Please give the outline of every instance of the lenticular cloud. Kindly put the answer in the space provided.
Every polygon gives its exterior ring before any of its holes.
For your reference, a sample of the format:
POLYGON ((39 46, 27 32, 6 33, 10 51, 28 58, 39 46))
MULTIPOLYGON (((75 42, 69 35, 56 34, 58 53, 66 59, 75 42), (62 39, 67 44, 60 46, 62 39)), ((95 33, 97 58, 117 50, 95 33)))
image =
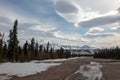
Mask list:
POLYGON ((67 14, 72 13, 76 13, 80 10, 77 8, 78 7, 73 4, 69 2, 61 1, 57 1, 56 4, 56 10, 61 13, 65 14, 69 13, 67 14))
POLYGON ((81 19, 84 15, 82 10, 79 5, 78 5, 74 2, 70 0, 69 2, 64 0, 56 0, 55 3, 55 8, 57 13, 62 17, 69 22, 77 22, 80 17, 81 19))
POLYGON ((100 26, 108 24, 116 23, 120 21, 120 14, 115 14, 111 15, 107 15, 103 16, 104 15, 90 19, 86 20, 82 20, 75 24, 78 26, 91 27, 100 26))
POLYGON ((112 10, 105 14, 96 14, 95 12, 96 16, 92 16, 91 18, 91 16, 87 16, 87 13, 91 13, 89 12, 91 11, 87 12, 83 9, 75 2, 73 1, 75 0, 55 0, 55 3, 54 3, 57 14, 64 18, 66 21, 74 23, 75 26, 78 27, 91 27, 102 26, 108 24, 112 24, 120 21, 120 16, 119 11, 120 13, 120 8, 117 10, 112 10))

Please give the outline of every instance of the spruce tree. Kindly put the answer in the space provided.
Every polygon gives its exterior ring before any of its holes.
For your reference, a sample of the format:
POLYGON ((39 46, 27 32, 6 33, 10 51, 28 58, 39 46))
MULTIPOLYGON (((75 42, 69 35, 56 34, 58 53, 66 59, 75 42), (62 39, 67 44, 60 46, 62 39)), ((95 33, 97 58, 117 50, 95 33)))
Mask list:
POLYGON ((0 32, 0 62, 2 59, 2 51, 3 43, 2 34, 0 32))
POLYGON ((10 39, 8 41, 8 51, 7 56, 9 60, 11 60, 13 55, 13 45, 14 47, 13 43, 13 39, 12 41, 13 35, 13 31, 11 29, 9 32, 9 37, 10 39))
POLYGON ((34 54, 35 59, 38 59, 38 50, 39 46, 38 41, 35 45, 35 56, 34 54))
POLYGON ((35 39, 33 37, 31 40, 30 48, 32 59, 34 59, 35 49, 35 39))
POLYGON ((13 30, 10 30, 9 38, 10 38, 8 41, 8 56, 9 60, 15 61, 17 59, 18 55, 17 52, 18 54, 18 44, 19 42, 17 36, 17 30, 18 22, 19 21, 15 20, 13 28, 13 30))
POLYGON ((7 45, 8 44, 4 43, 3 50, 3 58, 6 59, 7 57, 7 45))
POLYGON ((43 45, 40 45, 39 47, 39 51, 40 53, 43 52, 43 45))
POLYGON ((48 41, 47 46, 47 54, 49 51, 49 47, 50 45, 48 41))
POLYGON ((32 55, 31 48, 31 44, 28 44, 28 48, 27 59, 28 62, 32 60, 32 55))
POLYGON ((30 44, 31 48, 31 51, 34 52, 35 40, 33 37, 31 40, 31 46, 30 44))
POLYGON ((26 59, 22 49, 21 48, 20 46, 19 49, 19 50, 20 62, 25 62, 26 59))
POLYGON ((27 56, 28 50, 28 42, 27 40, 23 46, 23 49, 25 57, 27 56))
POLYGON ((50 48, 50 58, 53 59, 53 48, 50 48))

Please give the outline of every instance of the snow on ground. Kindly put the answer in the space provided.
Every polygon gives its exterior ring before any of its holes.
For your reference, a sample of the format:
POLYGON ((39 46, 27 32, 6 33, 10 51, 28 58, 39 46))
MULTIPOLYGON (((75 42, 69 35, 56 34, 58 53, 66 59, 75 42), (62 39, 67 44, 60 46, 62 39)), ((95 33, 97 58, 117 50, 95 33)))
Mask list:
MULTIPOLYGON (((61 59, 53 59, 38 61, 34 61, 22 63, 13 63, 9 62, 3 63, 0 64, 0 80, 3 80, 11 78, 10 76, 15 75, 19 77, 21 77, 31 75, 42 72, 43 71, 45 71, 49 68, 53 66, 60 65, 61 63, 60 62, 63 61, 75 59, 78 59, 80 57, 73 57, 75 58, 61 59), (59 63, 55 63, 55 62, 59 62, 59 63)), ((80 58, 85 58, 83 57, 82 57, 80 58)))
POLYGON ((87 80, 101 80, 102 76, 102 71, 99 69, 103 66, 98 63, 94 62, 90 62, 90 64, 80 66, 80 69, 79 70, 75 72, 75 74, 79 73, 83 75, 86 79, 87 80))
MULTIPOLYGON (((65 58, 59 59, 51 59, 39 61, 38 62, 54 62, 52 63, 57 62, 59 62, 69 60, 81 58, 84 58, 82 57, 75 57, 66 59, 65 58)), ((38 61, 34 61, 36 62, 38 61)))
POLYGON ((29 75, 35 74, 39 72, 45 71, 49 68, 53 66, 59 65, 62 63, 35 63, 33 60, 33 62, 19 63, 11 63, 9 62, 0 64, 0 80, 5 80, 7 78, 11 78, 8 76, 16 75, 20 77, 21 77, 29 75))
POLYGON ((38 62, 59 62, 67 60, 68 59, 47 59, 49 60, 44 60, 38 62))

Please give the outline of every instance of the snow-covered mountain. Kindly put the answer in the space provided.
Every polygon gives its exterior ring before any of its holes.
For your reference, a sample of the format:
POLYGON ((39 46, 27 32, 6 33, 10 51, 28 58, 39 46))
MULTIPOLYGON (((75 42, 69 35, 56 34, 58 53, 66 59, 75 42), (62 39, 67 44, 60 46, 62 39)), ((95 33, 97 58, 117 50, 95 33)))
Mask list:
MULTIPOLYGON (((62 47, 64 49, 74 49, 78 50, 83 49, 87 50, 90 49, 98 49, 98 48, 87 45, 80 46, 76 45, 77 46, 67 45, 62 45, 55 43, 50 43, 50 47, 54 48, 56 51, 56 49, 60 49, 62 47)), ((46 43, 42 45, 44 45, 44 47, 48 45, 46 43)))
POLYGON ((71 54, 76 54, 87 55, 87 54, 91 55, 95 53, 95 50, 90 49, 88 50, 82 49, 80 50, 71 50, 71 54))
POLYGON ((80 48, 83 49, 98 49, 96 47, 92 47, 87 45, 84 45, 80 48))
MULTIPOLYGON (((60 45, 56 43, 50 43, 50 47, 54 48, 54 50, 59 49, 62 47, 64 50, 70 50, 71 52, 71 54, 93 54, 100 49, 98 48, 89 46, 89 45, 78 46, 64 45, 60 45)), ((47 44, 44 44, 44 46, 47 46, 47 44)))
POLYGON ((61 45, 62 48, 67 49, 78 49, 76 50, 81 49, 86 49, 84 50, 93 49, 98 49, 96 47, 92 47, 87 45, 79 46, 75 46, 65 45, 61 45))
POLYGON ((100 48, 92 47, 87 45, 79 46, 72 46, 66 45, 62 45, 62 49, 63 48, 66 50, 71 50, 71 54, 80 54, 84 55, 91 54, 91 55, 98 51, 99 49, 100 48))

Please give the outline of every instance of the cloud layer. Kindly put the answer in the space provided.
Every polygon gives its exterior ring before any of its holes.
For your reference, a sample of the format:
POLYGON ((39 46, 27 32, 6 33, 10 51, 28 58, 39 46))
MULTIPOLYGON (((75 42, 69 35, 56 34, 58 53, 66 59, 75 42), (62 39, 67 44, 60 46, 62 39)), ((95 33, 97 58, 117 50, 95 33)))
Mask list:
POLYGON ((120 21, 120 13, 119 15, 116 11, 114 14, 114 11, 112 15, 110 14, 101 15, 101 16, 90 19, 86 20, 82 20, 75 25, 79 26, 84 27, 89 27, 102 26, 109 24, 115 23, 120 21))
MULTIPOLYGON (((29 0, 24 0, 26 1, 20 0, 0 0, 0 32, 5 32, 6 36, 8 37, 9 31, 13 26, 14 20, 17 19, 19 23, 18 28, 18 35, 20 42, 25 43, 22 41, 29 40, 33 37, 34 37, 39 41, 43 40, 43 43, 45 40, 45 42, 49 41, 54 43, 54 42, 59 44, 78 45, 86 45, 101 46, 104 44, 109 46, 109 44, 114 45, 119 44, 120 38, 119 39, 120 31, 120 25, 118 24, 120 20, 120 10, 117 11, 117 7, 113 8, 115 4, 116 7, 117 0, 29 0), (78 27, 80 28, 78 28, 74 27, 74 25, 78 27), (92 4, 95 3, 97 4, 92 4), (118 25, 113 25, 116 24, 118 25)), ((9 38, 4 38, 7 40, 9 38)))
POLYGON ((71 1, 73 0, 68 1, 62 0, 56 0, 55 5, 56 12, 59 14, 57 15, 59 15, 69 22, 72 22, 76 25, 74 26, 81 27, 90 27, 103 26, 109 24, 115 23, 120 21, 120 19, 119 8, 118 11, 116 10, 112 10, 104 14, 100 14, 100 12, 92 11, 91 10, 87 11, 83 8, 82 9, 80 4, 79 6, 76 2, 71 1))
POLYGON ((90 28, 89 30, 85 35, 85 36, 93 38, 102 37, 106 37, 115 36, 115 33, 110 33, 102 32, 105 30, 103 28, 97 27, 92 27, 94 28, 90 28))
POLYGON ((94 28, 90 28, 90 30, 86 33, 98 33, 104 31, 104 29, 99 27, 92 27, 94 28))
POLYGON ((103 37, 108 37, 115 36, 115 33, 95 33, 97 34, 93 33, 88 33, 90 34, 86 34, 87 36, 91 38, 101 37, 105 38, 103 37))
POLYGON ((59 15, 69 22, 75 22, 79 20, 78 18, 82 18, 84 14, 83 12, 82 14, 82 9, 78 6, 80 5, 77 5, 74 1, 70 0, 71 1, 60 0, 56 0, 54 3, 56 11, 59 15))

